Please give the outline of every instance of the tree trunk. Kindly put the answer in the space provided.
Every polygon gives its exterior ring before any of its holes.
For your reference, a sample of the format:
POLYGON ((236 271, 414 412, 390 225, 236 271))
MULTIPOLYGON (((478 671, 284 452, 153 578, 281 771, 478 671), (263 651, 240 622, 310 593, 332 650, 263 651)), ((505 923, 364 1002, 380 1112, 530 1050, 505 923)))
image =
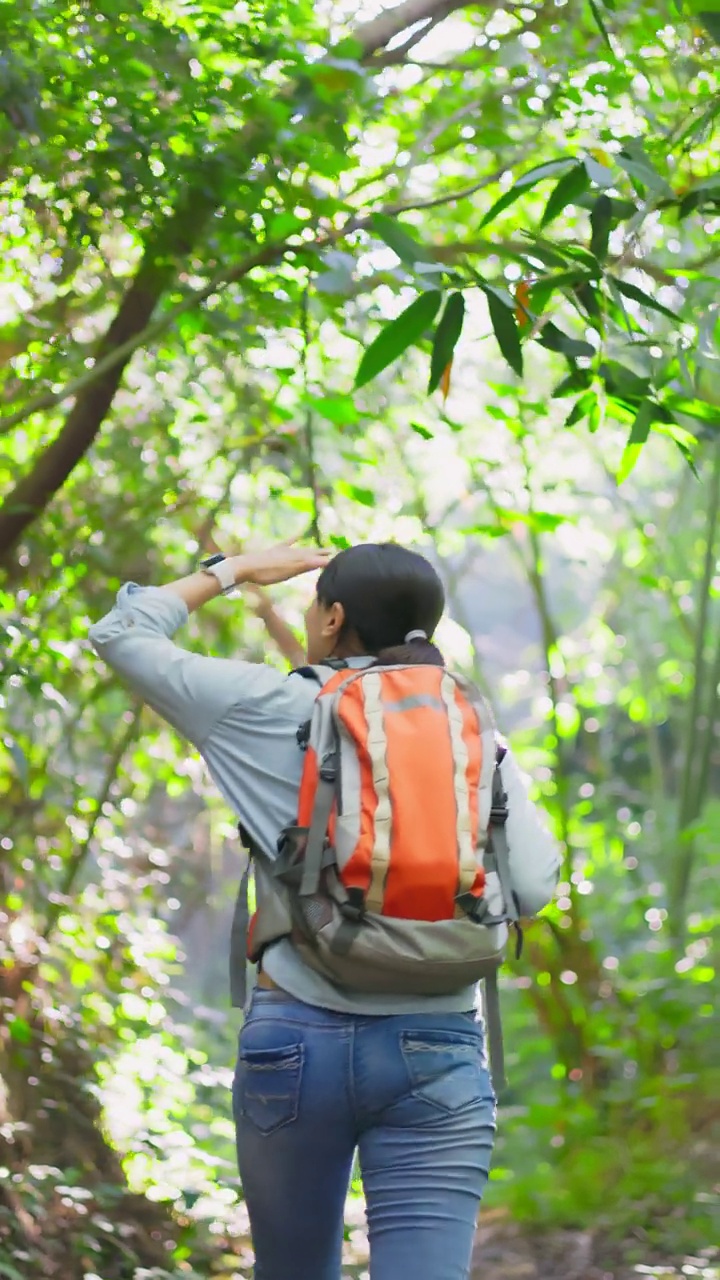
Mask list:
MULTIPOLYGON (((124 371, 131 358, 129 354, 78 395, 61 431, 39 456, 30 472, 22 478, 0 508, 0 556, 9 552, 62 486, 94 440, 110 408, 124 371)), ((145 327, 166 285, 174 272, 172 266, 159 271, 144 263, 124 297, 114 318, 97 352, 98 359, 145 327)))
MULTIPOLYGON (((208 218, 221 199, 221 184, 216 180, 228 166, 237 167, 236 182, 240 181, 242 169, 257 152, 259 126, 252 122, 241 131, 224 163, 215 156, 188 187, 181 205, 154 241, 147 248, 137 273, 97 351, 97 359, 142 332, 176 271, 178 263, 198 241, 208 218)), ((127 356, 78 394, 76 402, 57 437, 45 448, 28 474, 21 479, 0 507, 0 564, 8 565, 10 555, 22 536, 48 505, 93 443, 112 404, 131 355, 127 356)), ((401 32, 420 22, 433 23, 466 6, 469 0, 407 0, 359 27, 353 37, 360 46, 360 59, 372 67, 373 55, 401 32)))
POLYGON ((717 640, 717 652, 714 658, 709 657, 709 647, 715 643, 715 635, 711 626, 713 585, 716 560, 716 547, 720 517, 720 440, 713 445, 714 456, 708 491, 705 534, 706 540, 703 574, 698 586, 697 611, 694 632, 693 687, 688 709, 677 825, 677 846, 668 879, 668 905, 670 929, 676 944, 682 945, 685 935, 685 915, 696 851, 692 828, 701 815, 706 797, 705 792, 709 775, 709 761, 714 735, 714 719, 717 700, 717 672, 720 661, 720 639, 717 640))

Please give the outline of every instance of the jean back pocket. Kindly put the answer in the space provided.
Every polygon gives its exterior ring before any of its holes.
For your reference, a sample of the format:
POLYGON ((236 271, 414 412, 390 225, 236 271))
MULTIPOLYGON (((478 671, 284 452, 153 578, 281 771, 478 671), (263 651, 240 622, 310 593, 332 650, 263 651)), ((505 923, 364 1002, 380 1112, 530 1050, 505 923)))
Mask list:
POLYGON ((298 1115, 304 1055, 304 1047, 301 1042, 280 1047, 260 1048, 240 1047, 235 1086, 237 1115, 247 1118, 262 1134, 269 1134, 296 1120, 298 1115))
POLYGON ((453 1112, 478 1101, 491 1098, 492 1093, 483 1055, 481 1035, 471 1032, 465 1033, 436 1030, 408 1030, 401 1033, 401 1050, 409 1078, 412 1093, 444 1112, 453 1112))

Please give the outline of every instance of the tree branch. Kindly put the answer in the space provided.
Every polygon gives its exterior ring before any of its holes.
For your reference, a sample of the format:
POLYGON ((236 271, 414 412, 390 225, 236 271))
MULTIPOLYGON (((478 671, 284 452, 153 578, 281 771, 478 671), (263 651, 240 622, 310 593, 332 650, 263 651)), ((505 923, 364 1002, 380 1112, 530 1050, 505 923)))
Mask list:
POLYGON ((417 30, 413 31, 404 43, 375 57, 372 64, 376 67, 388 68, 392 66, 401 65, 406 62, 406 55, 418 44, 428 36, 443 19, 445 15, 436 16, 426 22, 417 30))
MULTIPOLYGON (((228 284, 237 282, 259 266, 268 265, 292 250, 299 251, 314 247, 328 247, 338 239, 366 225, 371 215, 353 218, 340 230, 324 234, 311 244, 292 244, 287 241, 267 246, 246 258, 234 268, 221 267, 201 289, 191 291, 164 315, 146 324, 144 328, 103 355, 93 367, 56 392, 44 392, 28 401, 22 408, 0 420, 0 435, 8 433, 33 414, 55 406, 83 392, 121 362, 124 368, 135 351, 160 335, 182 315, 228 284)), ((515 156, 490 174, 467 187, 424 200, 401 202, 380 209, 384 215, 395 216, 404 212, 433 208, 460 201, 497 182, 504 172, 523 160, 532 149, 532 142, 515 156)), ((503 245, 490 240, 437 248, 438 258, 448 260, 468 253, 502 251, 503 245)), ((528 254, 528 242, 523 241, 503 242, 508 251, 528 254)), ((3 533, 3 515, 9 499, 0 510, 0 558, 4 544, 3 533)), ((20 506, 19 485, 14 495, 20 506)))
POLYGON ((384 210, 384 214, 395 215, 410 211, 431 209, 458 202, 475 194, 496 182, 500 173, 505 172, 505 165, 503 169, 479 180, 469 186, 461 188, 456 191, 446 193, 435 197, 393 205, 384 210))
MULTIPOLYGON (((209 218, 222 201, 229 156, 216 154, 200 165, 190 180, 178 208, 148 242, 139 269, 98 349, 99 358, 114 355, 111 365, 83 387, 58 436, 40 454, 31 471, 22 478, 8 496, 0 510, 0 561, 6 559, 26 530, 42 512, 89 449, 109 411, 132 352, 139 346, 138 336, 148 327, 154 310, 176 274, 178 261, 186 257, 198 240, 209 218), (115 353, 118 348, 124 353, 118 357, 115 353)), ((374 54, 403 32, 418 23, 443 17, 466 6, 469 0, 406 0, 356 29, 352 36, 360 48, 360 60, 371 67, 374 54)), ((237 184, 257 154, 259 144, 268 127, 267 121, 254 120, 241 129, 233 141, 231 158, 237 184)), ((274 245, 271 252, 267 247, 250 267, 245 264, 240 274, 265 261, 271 261, 278 250, 274 245)), ((291 100, 296 90, 294 81, 279 96, 291 100)), ((195 301, 209 293, 200 291, 195 301)), ((186 300, 183 310, 194 304, 186 300)))
MULTIPOLYGON (((460 201, 498 182, 505 172, 524 161, 533 151, 543 131, 543 128, 537 130, 527 144, 519 149, 513 156, 508 158, 492 172, 470 185, 448 193, 422 200, 402 202, 387 207, 381 211, 387 215, 396 215, 408 211, 429 209, 460 201)), ((439 132, 444 132, 451 120, 444 121, 435 136, 439 136, 439 132)), ((425 143, 434 139, 432 131, 425 143)), ((466 113, 456 113, 459 119, 466 113)))
POLYGON ((80 394, 120 363, 125 367, 136 350, 164 332, 182 315, 196 306, 219 289, 241 279, 259 266, 268 265, 291 248, 288 242, 267 246, 246 258, 234 268, 221 267, 201 289, 188 291, 183 299, 162 316, 146 324, 142 329, 115 346, 99 359, 92 368, 69 383, 58 392, 45 392, 32 399, 20 410, 0 420, 0 435, 8 432, 35 413, 54 406, 80 394))
POLYGON ((441 21, 452 13, 469 6, 470 0, 405 0, 402 4, 384 10, 375 18, 356 29, 352 37, 361 44, 363 58, 368 59, 379 50, 383 48, 404 31, 430 18, 436 22, 441 21))

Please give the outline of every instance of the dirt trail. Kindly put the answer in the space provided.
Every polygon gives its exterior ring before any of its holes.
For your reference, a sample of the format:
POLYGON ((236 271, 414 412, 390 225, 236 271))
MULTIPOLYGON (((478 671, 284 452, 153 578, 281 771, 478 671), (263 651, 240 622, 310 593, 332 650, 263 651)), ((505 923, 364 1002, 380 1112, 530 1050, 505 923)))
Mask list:
POLYGON ((585 1231, 554 1231, 545 1235, 528 1235, 502 1216, 489 1215, 479 1226, 474 1252, 471 1280, 645 1280, 655 1277, 659 1280, 687 1280, 691 1277, 701 1280, 720 1280, 720 1248, 700 1248, 697 1256, 665 1260, 655 1258, 651 1249, 644 1250, 640 1239, 628 1242, 623 1246, 612 1246, 598 1234, 585 1231), (642 1254, 646 1257, 642 1263, 632 1260, 642 1254))
MULTIPOLYGON (((612 1244, 602 1233, 577 1230, 559 1230, 533 1235, 510 1220, 503 1209, 494 1209, 482 1215, 476 1238, 470 1280, 720 1280, 720 1248, 706 1248, 699 1243, 697 1255, 672 1259, 657 1258, 649 1246, 643 1244, 642 1233, 620 1245, 612 1244)), ((353 1199, 346 1206, 347 1236, 345 1250, 343 1280, 369 1280, 367 1239, 362 1199, 353 1199)))

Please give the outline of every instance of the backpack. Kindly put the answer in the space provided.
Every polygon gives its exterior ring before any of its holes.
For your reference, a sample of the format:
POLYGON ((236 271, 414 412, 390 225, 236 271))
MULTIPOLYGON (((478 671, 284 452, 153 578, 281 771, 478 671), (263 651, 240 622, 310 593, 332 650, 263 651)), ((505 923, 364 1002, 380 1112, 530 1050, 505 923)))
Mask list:
MULTIPOLYGON (((356 992, 416 995, 450 995, 482 979, 493 1081, 499 1086, 504 1076, 497 982, 509 925, 519 930, 517 904, 511 888, 505 825, 507 810, 500 769, 504 748, 498 748, 492 716, 483 698, 467 680, 434 665, 350 668, 336 664, 304 668, 297 673, 321 685, 311 719, 298 730, 298 744, 305 751, 296 822, 279 834, 277 858, 272 861, 251 845, 258 905, 247 929, 247 957, 257 965, 269 943, 288 935, 305 964, 337 985, 356 992), (502 903, 500 912, 490 912, 485 892, 487 879, 494 872, 502 903)), ((234 933, 247 924, 247 909, 236 916, 234 933)))

